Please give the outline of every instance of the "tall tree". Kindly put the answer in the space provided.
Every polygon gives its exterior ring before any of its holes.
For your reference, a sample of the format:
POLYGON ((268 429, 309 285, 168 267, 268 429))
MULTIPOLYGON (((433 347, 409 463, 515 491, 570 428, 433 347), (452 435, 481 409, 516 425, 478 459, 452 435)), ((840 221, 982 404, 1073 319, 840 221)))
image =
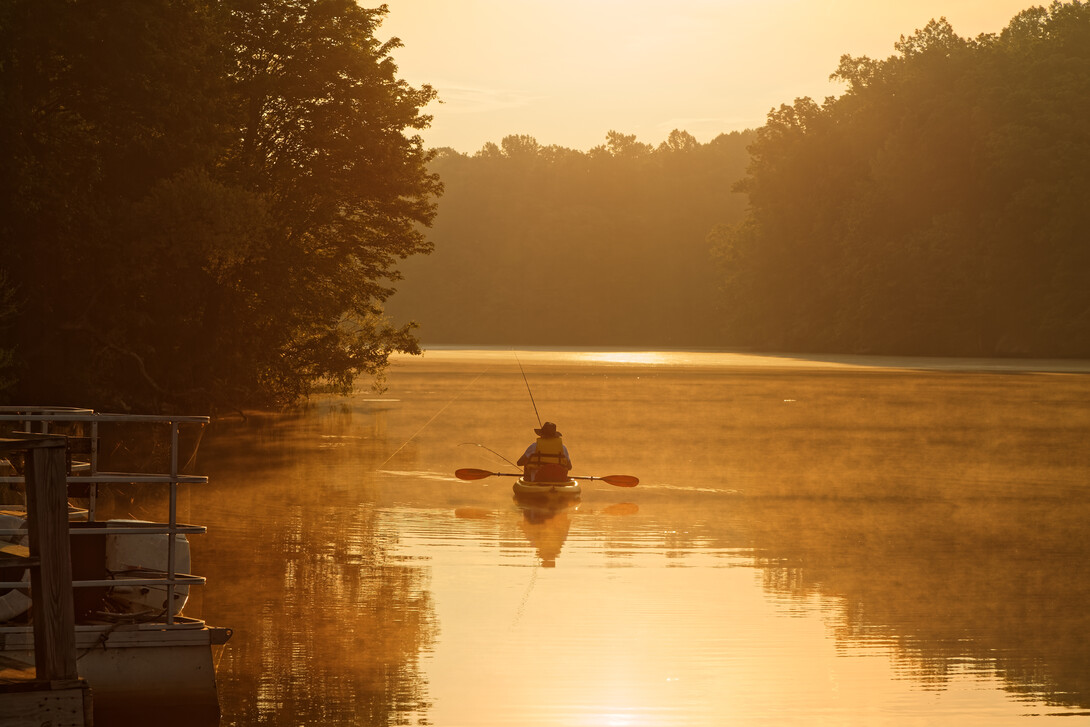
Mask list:
POLYGON ((12 371, 15 359, 15 351, 10 344, 10 328, 18 310, 16 302, 16 292, 7 275, 4 271, 0 269, 0 340, 5 342, 0 348, 0 397, 4 396, 5 392, 14 386, 16 380, 12 371))
POLYGON ((440 184, 425 168, 429 155, 416 131, 430 122, 419 110, 435 95, 428 86, 416 90, 397 78, 392 55, 399 41, 379 42, 373 35, 387 9, 365 10, 349 0, 229 0, 124 0, 114 3, 14 0, 0 17, 3 51, 4 134, 11 173, 4 179, 5 237, 13 247, 12 275, 33 302, 17 320, 21 380, 15 393, 26 400, 121 406, 205 408, 286 403, 324 381, 347 387, 359 373, 380 374, 391 350, 417 351, 410 326, 391 326, 380 313, 397 277, 397 260, 430 250, 418 227, 430 223, 440 184))

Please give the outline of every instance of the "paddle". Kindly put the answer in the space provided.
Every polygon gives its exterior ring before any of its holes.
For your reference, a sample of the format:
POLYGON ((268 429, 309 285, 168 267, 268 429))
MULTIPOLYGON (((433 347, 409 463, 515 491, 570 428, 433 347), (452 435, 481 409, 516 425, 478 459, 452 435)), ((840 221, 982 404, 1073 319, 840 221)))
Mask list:
MULTIPOLYGON (((639 484, 639 480, 636 476, 622 475, 609 475, 600 477, 590 476, 571 476, 571 479, 602 481, 618 487, 633 487, 639 484)), ((457 478, 464 480, 475 480, 493 476, 508 476, 521 477, 522 473, 513 473, 493 472, 486 470, 470 468, 457 469, 455 474, 457 478)))

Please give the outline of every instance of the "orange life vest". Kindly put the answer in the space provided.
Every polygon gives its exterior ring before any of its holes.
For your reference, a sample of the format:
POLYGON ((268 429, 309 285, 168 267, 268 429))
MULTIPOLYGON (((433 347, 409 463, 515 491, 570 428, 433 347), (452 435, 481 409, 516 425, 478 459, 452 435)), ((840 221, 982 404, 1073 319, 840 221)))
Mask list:
POLYGON ((535 451, 529 456, 528 467, 536 469, 533 476, 534 481, 568 481, 567 471, 570 467, 570 463, 564 453, 562 437, 540 438, 536 440, 535 451))

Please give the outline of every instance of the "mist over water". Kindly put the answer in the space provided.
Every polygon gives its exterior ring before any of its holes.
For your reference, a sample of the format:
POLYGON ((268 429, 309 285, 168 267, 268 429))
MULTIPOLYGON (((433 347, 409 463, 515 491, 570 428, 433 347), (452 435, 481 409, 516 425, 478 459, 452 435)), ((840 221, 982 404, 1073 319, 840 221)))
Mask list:
POLYGON ((189 492, 190 519, 209 525, 208 535, 193 539, 194 568, 210 581, 186 611, 236 632, 217 658, 223 725, 431 724, 440 725, 1019 724, 1046 716, 1067 715, 1064 724, 1090 722, 1090 562, 1086 535, 1090 506, 1090 377, 1084 373, 996 371, 978 363, 922 371, 919 359, 864 364, 675 353, 518 352, 541 417, 557 423, 580 475, 632 474, 642 483, 631 490, 587 481, 581 502, 565 508, 528 507, 512 500, 510 476, 463 482, 452 477, 458 467, 516 471, 488 448, 514 461, 539 426, 518 364, 512 352, 430 351, 422 358, 397 358, 385 392, 315 399, 299 413, 217 423, 206 435, 196 465, 213 483, 189 492))

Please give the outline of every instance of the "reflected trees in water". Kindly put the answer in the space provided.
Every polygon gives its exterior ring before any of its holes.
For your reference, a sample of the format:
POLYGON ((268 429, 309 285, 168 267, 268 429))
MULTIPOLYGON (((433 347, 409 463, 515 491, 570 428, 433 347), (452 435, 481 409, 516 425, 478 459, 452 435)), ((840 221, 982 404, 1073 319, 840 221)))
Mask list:
POLYGON ((293 456, 303 449, 322 445, 321 432, 306 427, 300 442, 298 429, 268 421, 208 442, 208 461, 220 464, 223 442, 247 441, 242 466, 231 461, 232 472, 217 472, 213 482, 231 482, 222 488, 222 507, 232 525, 226 533, 222 524, 207 535, 208 547, 200 552, 201 562, 210 565, 208 578, 218 584, 216 602, 204 602, 204 617, 234 624, 235 633, 218 669, 225 724, 331 724, 353 713, 360 724, 396 724, 399 716, 427 711, 427 685, 419 669, 419 659, 431 649, 438 631, 423 565, 394 556, 395 541, 383 524, 367 482, 359 478, 357 488, 331 486, 330 470, 353 467, 374 443, 357 434, 352 451, 328 446, 329 456, 316 464, 313 458, 293 456))
POLYGON ((907 677, 933 688, 942 688, 955 673, 991 672, 1003 678, 1011 692, 1056 705, 1090 707, 1090 667, 1085 659, 1090 620, 1084 605, 1090 597, 1090 548, 1083 535, 1090 502, 1013 498, 1009 499, 907 503, 782 502, 747 505, 752 542, 764 553, 756 562, 764 571, 765 589, 794 600, 833 599, 829 623, 838 641, 852 647, 889 646, 898 669, 907 677))

